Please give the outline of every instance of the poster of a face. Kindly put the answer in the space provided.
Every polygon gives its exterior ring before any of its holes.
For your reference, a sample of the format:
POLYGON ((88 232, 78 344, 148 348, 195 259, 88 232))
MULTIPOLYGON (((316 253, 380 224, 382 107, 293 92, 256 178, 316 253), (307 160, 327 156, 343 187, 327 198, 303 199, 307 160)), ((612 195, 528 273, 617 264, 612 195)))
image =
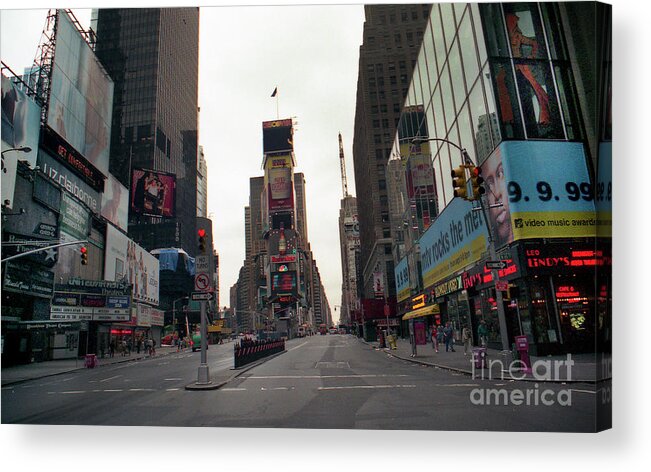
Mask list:
POLYGON ((107 226, 106 247, 106 258, 104 279, 113 281, 124 279, 133 286, 133 300, 158 304, 159 298, 159 261, 152 255, 110 224, 107 226))
POLYGON ((109 174, 102 196, 101 215, 110 221, 115 225, 126 231, 128 228, 128 190, 111 174, 109 174))
POLYGON ((10 201, 8 208, 12 208, 14 197, 17 161, 21 160, 29 162, 31 167, 35 167, 37 158, 40 127, 40 118, 41 108, 21 90, 14 85, 10 79, 2 75, 1 89, 2 93, 2 124, 1 128, 2 140, 2 202, 10 201), (16 151, 8 151, 17 148, 30 148, 30 152, 16 151))
POLYGON ((134 169, 132 177, 131 200, 130 208, 132 212, 138 215, 173 217, 175 216, 175 201, 176 179, 174 175, 170 174, 140 169, 134 169))
POLYGON ((490 221, 496 247, 500 247, 513 241, 513 232, 507 187, 507 182, 502 157, 502 148, 497 148, 493 154, 487 159, 481 167, 484 180, 489 207, 489 211, 490 221))
POLYGON ((104 175, 108 175, 109 147, 114 84, 102 67, 90 47, 73 24, 65 11, 58 10, 56 47, 52 72, 50 99, 47 120, 47 125, 71 145, 104 175))

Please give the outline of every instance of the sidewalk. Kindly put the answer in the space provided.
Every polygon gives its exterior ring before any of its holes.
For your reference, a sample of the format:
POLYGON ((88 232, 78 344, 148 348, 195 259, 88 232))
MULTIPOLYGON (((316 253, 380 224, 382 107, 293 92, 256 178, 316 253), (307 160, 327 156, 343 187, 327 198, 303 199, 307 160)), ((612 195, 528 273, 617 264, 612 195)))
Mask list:
MULTIPOLYGON (((85 369, 83 357, 80 359, 65 359, 18 365, 4 368, 0 370, 1 384, 3 386, 75 371, 81 369, 85 369)), ((98 365, 94 368, 100 368, 106 366, 149 358, 150 356, 144 352, 137 354, 134 350, 130 356, 121 356, 119 353, 112 358, 107 357, 102 359, 98 359, 98 365)), ((162 357, 173 353, 177 353, 176 346, 161 346, 156 348, 155 358, 162 357)), ((191 350, 186 347, 185 351, 191 350)))
POLYGON ((596 383, 597 373, 597 366, 594 354, 575 354, 571 355, 572 364, 568 370, 566 355, 539 357, 530 356, 532 364, 537 367, 537 377, 516 370, 520 363, 513 364, 513 368, 509 371, 512 360, 510 354, 494 349, 487 349, 487 360, 489 368, 485 369, 473 368, 472 353, 464 356, 463 345, 458 344, 454 346, 456 352, 445 352, 445 344, 440 344, 438 354, 434 350, 431 343, 417 346, 416 357, 411 357, 411 346, 408 339, 398 339, 396 351, 386 348, 378 349, 378 342, 368 342, 358 338, 362 342, 378 350, 407 361, 441 368, 469 375, 476 379, 509 380, 518 380, 540 382, 589 383, 596 383))

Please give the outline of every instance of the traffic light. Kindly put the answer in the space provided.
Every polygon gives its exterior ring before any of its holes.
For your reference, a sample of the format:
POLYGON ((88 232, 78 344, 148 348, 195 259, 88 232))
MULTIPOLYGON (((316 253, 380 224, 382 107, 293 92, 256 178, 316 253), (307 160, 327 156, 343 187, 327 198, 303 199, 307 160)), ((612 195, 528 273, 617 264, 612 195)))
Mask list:
POLYGON ((483 177, 481 175, 482 172, 481 167, 472 166, 470 169, 471 182, 472 192, 472 196, 471 200, 479 200, 486 190, 483 185, 484 181, 483 177))
POLYGON ((467 183, 465 169, 464 165, 450 171, 453 178, 453 185, 454 191, 453 193, 454 197, 459 197, 467 200, 467 183))
POLYGON ((86 247, 84 246, 82 246, 80 250, 81 264, 83 265, 87 265, 88 263, 88 252, 86 247))
POLYGON ((199 239, 198 242, 199 246, 199 250, 201 253, 205 253, 206 245, 205 236, 206 234, 205 229, 199 229, 198 232, 199 239))

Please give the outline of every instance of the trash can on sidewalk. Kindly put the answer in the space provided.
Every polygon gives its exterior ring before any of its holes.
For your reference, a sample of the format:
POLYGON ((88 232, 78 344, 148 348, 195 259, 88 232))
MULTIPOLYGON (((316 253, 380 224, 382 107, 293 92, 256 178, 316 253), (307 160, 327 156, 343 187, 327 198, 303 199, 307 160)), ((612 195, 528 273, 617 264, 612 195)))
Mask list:
POLYGON ((86 368, 92 368, 96 367, 97 363, 97 359, 96 354, 89 354, 85 355, 85 364, 84 364, 86 368))
POLYGON ((397 346, 396 339, 395 335, 391 334, 387 336, 387 340, 390 348, 392 350, 397 350, 397 346))
POLYGON ((475 347, 472 352, 475 368, 479 369, 483 369, 487 367, 486 357, 487 353, 486 348, 480 347, 475 347))

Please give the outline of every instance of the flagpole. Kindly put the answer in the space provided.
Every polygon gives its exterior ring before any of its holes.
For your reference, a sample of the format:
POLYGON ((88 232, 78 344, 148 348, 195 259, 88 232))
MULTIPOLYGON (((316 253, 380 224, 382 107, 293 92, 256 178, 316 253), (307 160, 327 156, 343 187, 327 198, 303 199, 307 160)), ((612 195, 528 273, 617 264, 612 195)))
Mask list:
MULTIPOLYGON (((279 101, 278 92, 276 92, 276 97, 277 113, 277 120, 279 120, 279 101)), ((277 86, 276 89, 277 91, 277 86)))

